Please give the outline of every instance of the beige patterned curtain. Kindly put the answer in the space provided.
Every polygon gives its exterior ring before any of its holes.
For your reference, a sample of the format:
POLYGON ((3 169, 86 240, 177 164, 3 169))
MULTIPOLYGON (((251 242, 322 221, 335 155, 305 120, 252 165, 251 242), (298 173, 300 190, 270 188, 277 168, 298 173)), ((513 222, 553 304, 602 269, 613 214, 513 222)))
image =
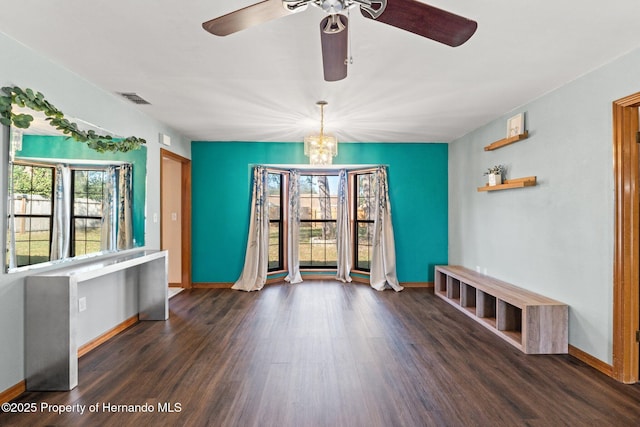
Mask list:
POLYGON ((266 282, 268 266, 269 223, 268 212, 268 184, 267 186, 268 173, 267 169, 261 166, 255 166, 253 173, 253 185, 249 229, 247 245, 243 270, 240 277, 231 288, 235 290, 250 291, 256 291, 262 289, 266 282))
POLYGON ((117 231, 116 222, 116 207, 115 198, 117 186, 117 179, 119 172, 115 167, 110 166, 106 172, 106 178, 104 195, 102 203, 101 239, 101 251, 111 251, 116 250, 117 231))
POLYGON ((371 287, 377 290, 383 290, 390 287, 396 291, 400 291, 404 288, 398 282, 396 271, 396 263, 395 244, 391 213, 391 208, 388 191, 388 181, 386 167, 379 166, 375 172, 375 212, 373 241, 371 261, 370 280, 371 287))
POLYGON ((291 170, 289 184, 289 208, 288 231, 288 251, 287 255, 288 269, 288 274, 284 280, 293 284, 299 283, 303 281, 300 271, 299 264, 299 236, 300 232, 299 185, 299 170, 291 170))
POLYGON ((352 255, 350 242, 351 238, 350 228, 348 194, 347 172, 344 169, 339 172, 338 196, 336 234, 337 244, 337 270, 336 279, 346 283, 352 281, 350 275, 352 255))
POLYGON ((55 181, 53 223, 50 256, 50 260, 57 260, 66 258, 70 255, 71 232, 70 228, 71 202, 72 195, 71 190, 71 170, 67 165, 57 164, 55 168, 55 181))
POLYGON ((128 249, 133 247, 132 212, 132 164, 122 164, 119 169, 118 188, 118 199, 119 197, 118 210, 117 249, 128 249))

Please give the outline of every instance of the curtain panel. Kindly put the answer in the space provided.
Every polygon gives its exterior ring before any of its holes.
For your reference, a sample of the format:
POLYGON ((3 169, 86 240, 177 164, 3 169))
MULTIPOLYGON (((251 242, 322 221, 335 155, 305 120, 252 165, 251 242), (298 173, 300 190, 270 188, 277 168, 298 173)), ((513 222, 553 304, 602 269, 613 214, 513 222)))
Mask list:
POLYGON ((111 251, 116 249, 116 229, 115 225, 117 217, 115 200, 117 181, 117 171, 115 167, 109 167, 106 172, 106 178, 104 194, 102 204, 102 210, 103 216, 101 222, 101 251, 111 251))
POLYGON ((119 166, 118 187, 119 206, 118 213, 117 238, 117 249, 128 249, 133 247, 132 211, 132 164, 123 164, 119 166))
POLYGON ((342 169, 339 174, 338 193, 337 218, 336 230, 337 256, 337 266, 336 279, 345 283, 353 281, 350 276, 352 255, 350 243, 351 239, 349 213, 348 182, 348 175, 346 170, 342 169))
POLYGON ((299 205, 300 201, 299 170, 291 170, 289 180, 289 204, 288 215, 287 252, 288 274, 284 280, 292 284, 300 283, 303 281, 299 267, 299 251, 300 217, 300 212, 299 205))
POLYGON ((267 183, 268 173, 267 169, 261 166, 256 166, 253 171, 252 199, 251 204, 250 220, 244 266, 240 278, 233 284, 232 289, 246 291, 256 291, 262 289, 266 282, 268 267, 269 220, 268 215, 268 188, 267 183))
POLYGON ((71 234, 70 226, 71 208, 71 201, 72 197, 71 190, 71 171, 68 166, 61 164, 57 164, 55 168, 55 178, 54 201, 52 236, 50 254, 50 260, 57 260, 67 258, 70 252, 71 234))
POLYGON ((377 167, 375 173, 375 211, 373 241, 371 259, 370 281, 371 287, 377 290, 383 290, 388 287, 400 292, 403 288, 398 281, 396 271, 396 260, 394 235, 391 217, 391 206, 388 191, 388 181, 386 167, 377 167))

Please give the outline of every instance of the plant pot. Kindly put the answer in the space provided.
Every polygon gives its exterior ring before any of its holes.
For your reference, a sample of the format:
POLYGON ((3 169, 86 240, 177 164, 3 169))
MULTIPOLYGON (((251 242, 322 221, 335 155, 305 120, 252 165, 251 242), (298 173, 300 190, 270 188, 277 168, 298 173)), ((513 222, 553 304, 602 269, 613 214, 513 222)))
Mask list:
POLYGON ((494 186, 502 184, 502 178, 501 174, 490 174, 488 175, 489 181, 489 186, 494 186))

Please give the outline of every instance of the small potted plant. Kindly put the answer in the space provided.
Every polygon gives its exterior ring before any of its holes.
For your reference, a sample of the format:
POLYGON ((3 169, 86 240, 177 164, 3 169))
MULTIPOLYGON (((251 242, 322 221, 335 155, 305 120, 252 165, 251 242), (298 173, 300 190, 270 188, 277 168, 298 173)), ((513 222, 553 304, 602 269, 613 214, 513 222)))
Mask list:
POLYGON ((505 171, 505 167, 502 165, 497 165, 492 167, 488 168, 488 171, 483 174, 488 176, 489 182, 489 186, 494 186, 502 184, 502 176, 505 171))

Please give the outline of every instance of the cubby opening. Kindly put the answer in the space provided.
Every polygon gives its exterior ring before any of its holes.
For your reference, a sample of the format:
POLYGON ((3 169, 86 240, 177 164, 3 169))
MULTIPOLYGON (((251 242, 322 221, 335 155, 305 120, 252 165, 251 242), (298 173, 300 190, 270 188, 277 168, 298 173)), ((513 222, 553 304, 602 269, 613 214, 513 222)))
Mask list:
POLYGON ((470 312, 475 315, 476 311, 476 288, 466 283, 461 282, 460 295, 460 304, 465 310, 470 312))
POLYGON ((506 302, 498 299, 497 306, 498 310, 497 317, 497 329, 510 338, 520 343, 522 339, 522 309, 506 302))
POLYGON ((447 282, 447 278, 448 276, 444 273, 437 270, 436 269, 435 281, 434 285, 435 289, 434 288, 435 293, 444 295, 446 292, 447 282))
POLYGON ((476 315, 483 321, 490 324, 491 326, 495 327, 496 321, 496 297, 482 291, 477 290, 476 299, 477 304, 476 311, 476 315))
POLYGON ((447 298, 451 300, 455 300, 459 301, 460 297, 460 281, 454 277, 448 276, 447 279, 447 287, 446 285, 447 298))

